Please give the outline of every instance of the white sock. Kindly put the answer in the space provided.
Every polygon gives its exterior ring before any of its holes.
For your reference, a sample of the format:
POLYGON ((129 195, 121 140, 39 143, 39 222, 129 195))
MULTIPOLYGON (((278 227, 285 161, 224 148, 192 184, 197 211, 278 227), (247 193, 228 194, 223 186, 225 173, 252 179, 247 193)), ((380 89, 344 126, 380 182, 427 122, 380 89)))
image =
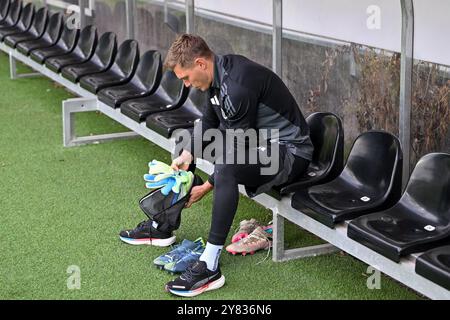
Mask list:
POLYGON ((218 262, 223 246, 224 245, 214 245, 208 242, 207 241, 206 247, 203 253, 199 259, 200 261, 204 261, 207 265, 207 269, 214 271, 216 270, 218 266, 218 262))
POLYGON ((155 220, 154 222, 153 220, 152 225, 156 230, 158 226, 158 224, 155 220))

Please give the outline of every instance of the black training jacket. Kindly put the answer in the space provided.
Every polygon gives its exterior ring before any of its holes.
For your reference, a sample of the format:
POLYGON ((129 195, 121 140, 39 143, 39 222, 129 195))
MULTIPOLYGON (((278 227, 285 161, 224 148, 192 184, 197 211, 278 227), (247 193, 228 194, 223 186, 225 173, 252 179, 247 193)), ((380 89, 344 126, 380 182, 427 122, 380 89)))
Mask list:
MULTIPOLYGON (((309 135, 309 128, 295 100, 282 80, 271 70, 250 60, 243 56, 237 55, 215 55, 214 79, 209 91, 209 101, 202 118, 200 130, 195 130, 190 143, 184 148, 192 153, 194 140, 202 137, 204 132, 210 128, 231 129, 256 129, 275 129, 279 130, 279 143, 284 144, 291 153, 308 160, 312 160, 313 147, 309 135)), ((202 148, 206 146, 209 142, 202 142, 202 148)))

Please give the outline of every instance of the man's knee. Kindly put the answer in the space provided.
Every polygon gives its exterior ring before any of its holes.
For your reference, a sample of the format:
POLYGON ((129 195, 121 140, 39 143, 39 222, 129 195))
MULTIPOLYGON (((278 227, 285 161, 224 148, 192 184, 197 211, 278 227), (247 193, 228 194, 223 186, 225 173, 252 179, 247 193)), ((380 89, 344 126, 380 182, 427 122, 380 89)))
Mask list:
POLYGON ((214 166, 214 180, 215 182, 220 181, 228 181, 233 182, 231 181, 236 181, 236 179, 238 172, 236 165, 228 164, 218 164, 214 166))

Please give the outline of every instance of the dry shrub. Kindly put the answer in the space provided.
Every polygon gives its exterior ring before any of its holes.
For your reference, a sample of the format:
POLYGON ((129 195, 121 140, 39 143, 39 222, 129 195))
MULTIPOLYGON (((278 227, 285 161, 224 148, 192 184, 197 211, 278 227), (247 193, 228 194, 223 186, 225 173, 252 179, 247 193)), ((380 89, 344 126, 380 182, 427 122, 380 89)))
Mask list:
MULTIPOLYGON (((356 113, 361 132, 372 129, 381 129, 398 135, 399 102, 400 66, 400 53, 389 54, 382 50, 369 49, 354 45, 352 49, 355 59, 361 70, 358 81, 359 86, 356 113)), ((413 166, 423 154, 443 150, 448 132, 450 119, 450 81, 445 81, 443 73, 436 64, 420 61, 414 68, 414 74, 412 88, 411 146, 413 151, 411 161, 413 166)))
POLYGON ((414 154, 414 159, 412 159, 415 164, 422 155, 430 152, 443 151, 448 133, 450 121, 450 80, 445 81, 444 76, 440 70, 438 65, 421 61, 414 67, 413 90, 412 117, 412 124, 411 128, 412 136, 412 147, 414 154))
POLYGON ((308 98, 306 104, 306 111, 308 114, 322 110, 319 105, 319 99, 323 94, 327 94, 329 78, 335 64, 336 58, 345 51, 346 47, 336 47, 336 48, 325 50, 325 59, 322 61, 321 66, 322 69, 320 82, 312 88, 308 90, 308 98))
MULTIPOLYGON (((356 84, 352 86, 346 97, 341 103, 342 114, 355 114, 360 133, 369 130, 385 130, 398 136, 399 128, 400 54, 378 49, 371 48, 353 43, 350 47, 339 47, 327 50, 324 60, 321 64, 322 69, 320 83, 313 85, 309 92, 309 98, 307 102, 307 112, 321 111, 320 99, 327 91, 331 72, 336 72, 336 59, 344 55, 352 55, 358 71, 355 78, 356 84)), ((418 61, 413 69, 414 73, 412 87, 411 145, 413 152, 411 158, 412 166, 416 163, 420 157, 429 152, 444 151, 449 132, 450 120, 450 85, 449 74, 444 72, 443 67, 433 63, 418 61)))
POLYGON ((398 132, 399 81, 400 83, 400 55, 395 53, 389 55, 384 51, 377 52, 373 49, 362 48, 361 46, 353 45, 352 50, 355 61, 360 70, 358 80, 357 92, 354 92, 357 98, 356 109, 356 114, 361 132, 374 129, 383 130, 394 133, 398 132))

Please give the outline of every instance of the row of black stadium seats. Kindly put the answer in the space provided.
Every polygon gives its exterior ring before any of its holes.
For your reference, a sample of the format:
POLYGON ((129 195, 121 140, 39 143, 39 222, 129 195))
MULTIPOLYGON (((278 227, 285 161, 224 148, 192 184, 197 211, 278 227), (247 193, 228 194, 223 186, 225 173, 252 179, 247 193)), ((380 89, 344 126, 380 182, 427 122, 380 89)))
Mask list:
POLYGON ((343 165, 343 132, 341 120, 335 115, 330 113, 314 113, 306 119, 310 128, 310 134, 315 148, 312 161, 305 176, 292 185, 282 187, 277 190, 279 194, 293 193, 291 206, 332 229, 337 224, 350 220, 347 230, 347 236, 396 262, 402 257, 414 253, 426 252, 420 255, 415 263, 417 273, 450 290, 450 155, 445 153, 430 153, 421 158, 411 175, 405 191, 401 194, 402 178, 402 150, 397 137, 383 131, 372 131, 361 134, 354 142, 344 168, 343 165))
MULTIPOLYGON (((307 119, 315 149, 312 162, 306 174, 295 183, 277 188, 272 195, 280 199, 282 195, 294 193, 291 206, 331 228, 338 224, 350 219, 347 236, 398 263, 403 256, 428 250, 417 259, 416 272, 450 290, 450 246, 442 246, 450 243, 450 155, 442 153, 427 154, 418 162, 402 196, 402 151, 398 138, 386 132, 372 131, 361 134, 355 141, 344 167, 344 134, 341 120, 335 114, 321 112, 312 114, 307 119)), ((207 98, 201 91, 186 88, 171 70, 162 73, 161 55, 156 51, 148 51, 139 58, 138 43, 134 40, 125 40, 118 49, 115 33, 106 32, 98 40, 95 26, 87 26, 81 32, 64 27, 63 17, 58 13, 48 16, 47 10, 43 8, 35 12, 33 5, 29 4, 22 8, 21 1, 0 0, 0 40, 23 53, 57 73, 97 95, 99 100, 113 108, 119 108, 123 114, 138 122, 145 121, 149 128, 167 137, 177 128, 192 128, 194 122, 201 117, 207 98)))
POLYGON ((51 70, 74 82, 79 82, 82 87, 99 96, 99 100, 114 108, 120 108, 121 112, 137 122, 146 121, 148 127, 169 138, 174 130, 180 128, 191 129, 195 121, 201 117, 206 95, 198 89, 187 89, 171 70, 162 74, 162 63, 160 53, 150 50, 139 57, 138 43, 134 40, 125 40, 117 50, 116 36, 110 32, 104 33, 98 40, 96 28, 88 25, 81 31, 65 26, 61 13, 56 13, 50 16, 44 7, 36 11, 31 3, 22 8, 21 1, 14 0, 7 16, 8 23, 0 26, 0 41, 37 61, 44 64, 51 70), (170 116, 164 115, 170 111, 170 116))

